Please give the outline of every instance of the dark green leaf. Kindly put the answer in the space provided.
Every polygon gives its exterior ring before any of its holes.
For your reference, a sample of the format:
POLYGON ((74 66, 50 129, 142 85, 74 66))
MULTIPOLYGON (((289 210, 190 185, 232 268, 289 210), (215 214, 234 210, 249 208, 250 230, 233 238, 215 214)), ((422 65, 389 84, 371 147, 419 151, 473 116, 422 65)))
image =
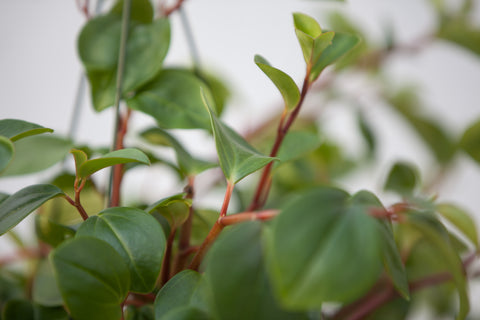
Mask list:
POLYGON ((253 222, 238 225, 223 231, 221 235, 210 251, 205 262, 205 277, 212 291, 211 309, 218 319, 240 320, 249 319, 276 320, 307 319, 306 314, 283 311, 273 295, 264 266, 262 249, 262 224, 253 222))
MULTIPOLYGON (((99 158, 85 161, 81 164, 77 170, 77 175, 82 178, 86 178, 97 171, 107 167, 119 164, 131 163, 132 162, 137 162, 149 165, 150 163, 149 159, 144 153, 137 149, 131 148, 127 148, 110 152, 104 155, 99 158)), ((78 156, 75 156, 76 162, 78 156)))
POLYGON ((34 316, 34 307, 30 301, 26 300, 14 299, 16 300, 11 300, 6 303, 3 309, 2 314, 2 320, 36 320, 34 316))
POLYGON ((207 300, 209 293, 208 289, 202 275, 192 270, 186 270, 179 273, 167 282, 157 294, 154 305, 155 307, 155 319, 170 319, 168 316, 180 309, 187 307, 195 308, 199 310, 203 310, 205 313, 208 311, 207 300))
POLYGON ((170 146, 175 150, 177 161, 181 171, 187 175, 196 175, 206 170, 218 166, 216 164, 198 159, 192 157, 176 139, 166 131, 156 127, 145 130, 140 135, 149 142, 153 144, 157 144, 161 145, 170 146))
POLYGON ((125 315, 125 320, 153 320, 155 319, 153 305, 149 304, 148 304, 138 308, 137 308, 133 306, 129 306, 126 308, 125 315))
POLYGON ((172 129, 177 128, 190 129, 194 128, 209 129, 209 118, 202 101, 201 89, 208 90, 206 85, 188 70, 178 69, 164 69, 150 82, 145 86, 139 89, 134 97, 127 100, 127 104, 132 108, 143 112, 153 117, 162 129, 172 129))
POLYGON ((475 161, 480 164, 480 119, 467 128, 462 137, 460 143, 460 147, 475 161))
POLYGON ((14 155, 14 148, 13 144, 10 139, 7 138, 3 136, 0 136, 0 173, 5 169, 7 168, 14 155))
POLYGON ((169 223, 172 229, 175 229, 183 224, 188 218, 192 201, 191 199, 185 199, 185 195, 186 194, 182 193, 165 198, 160 200, 148 207, 145 211, 150 213, 157 212, 165 218, 169 223))
MULTIPOLYGON (((58 246, 59 244, 75 235, 75 230, 69 227, 60 224, 50 219, 46 214, 40 214, 35 217, 35 230, 38 238, 44 242, 54 247, 58 246)), ((79 212, 75 212, 77 217, 79 212)))
POLYGON ((153 217, 142 210, 133 208, 119 207, 107 209, 101 212, 96 216, 91 217, 81 225, 77 232, 77 237, 90 236, 103 240, 112 246, 120 255, 128 267, 130 274, 131 282, 130 291, 142 293, 147 293, 153 290, 157 278, 160 272, 161 264, 165 248, 165 237, 162 229, 159 223, 153 217))
MULTIPOLYGON (((130 15, 130 21, 133 21, 145 24, 151 23, 153 19, 154 14, 152 5, 149 0, 134 0, 131 2, 130 15)), ((118 0, 112 8, 110 12, 121 16, 123 12, 123 8, 124 0, 118 0)))
POLYGON ((393 165, 390 171, 384 186, 384 190, 392 191, 397 193, 401 195, 411 195, 414 191, 418 184, 418 173, 416 169, 411 165, 407 163, 402 162, 398 162, 393 165))
POLYGON ((214 135, 220 166, 227 180, 232 183, 236 183, 248 175, 262 168, 270 162, 274 160, 274 158, 265 156, 256 150, 244 139, 233 130, 218 119, 211 109, 206 100, 205 105, 210 115, 211 123, 214 135))
POLYGON ((42 184, 40 185, 32 185, 21 190, 12 195, 0 204, 0 235, 2 235, 20 222, 32 212, 39 207, 46 201, 55 197, 64 195, 63 191, 52 185, 42 184))
MULTIPOLYGON (((116 86, 116 75, 120 41, 121 25, 121 18, 118 14, 112 13, 91 19, 82 30, 78 42, 78 48, 80 57, 87 71, 92 91, 92 98, 95 109, 100 111, 114 104, 116 86)), ((170 40, 170 25, 168 19, 161 18, 148 25, 131 23, 127 45, 127 53, 122 90, 123 97, 127 96, 132 91, 136 90, 154 78, 162 68, 163 61, 168 51, 170 40)))
POLYGON ((381 240, 377 223, 369 214, 368 208, 357 195, 353 200, 343 190, 327 187, 323 187, 311 190, 287 204, 273 223, 271 231, 268 235, 268 264, 272 280, 277 293, 283 304, 291 308, 312 309, 319 308, 324 301, 348 302, 362 295, 373 285, 380 275, 381 265, 381 240), (295 225, 295 233, 290 232, 295 225))
POLYGON ((63 305, 63 300, 54 277, 53 269, 49 260, 42 260, 40 262, 34 278, 32 290, 32 297, 34 302, 40 305, 52 307, 59 306, 63 305))
POLYGON ((170 312, 163 317, 156 319, 167 320, 210 320, 212 319, 205 311, 191 307, 182 307, 184 308, 180 308, 173 310, 175 311, 170 312))
POLYGON ((4 119, 0 121, 0 136, 4 136, 8 138, 13 142, 26 137, 43 133, 48 132, 53 132, 53 129, 46 128, 36 124, 21 120, 13 119, 4 119))
POLYGON ((39 305, 34 305, 35 320, 69 320, 71 319, 63 307, 47 307, 39 305))
POLYGON ((317 79, 320 74, 327 66, 332 64, 351 50, 361 41, 356 35, 347 34, 339 32, 335 32, 335 36, 333 37, 331 45, 328 46, 323 50, 321 55, 312 68, 310 75, 310 83, 317 79))
POLYGON ((300 92, 297 86, 291 77, 282 71, 278 69, 271 66, 264 58, 259 55, 256 55, 254 60, 257 65, 271 80, 279 90, 284 100, 286 110, 293 110, 297 105, 300 99, 300 92))
POLYGON ((464 210, 452 204, 445 203, 441 203, 436 206, 437 212, 455 226, 464 235, 474 244, 477 249, 479 248, 479 238, 474 219, 464 210))
POLYGON ((91 237, 77 237, 65 242, 53 251, 50 256, 58 285, 64 301, 73 318, 77 320, 117 320, 121 318, 121 304, 126 297, 130 286, 130 273, 126 264, 116 250, 104 241, 91 237))
POLYGON ((31 137, 14 142, 15 152, 14 157, 10 165, 1 175, 4 176, 20 175, 33 173, 44 170, 63 160, 68 153, 72 146, 72 141, 59 137, 51 135, 40 135, 31 137))

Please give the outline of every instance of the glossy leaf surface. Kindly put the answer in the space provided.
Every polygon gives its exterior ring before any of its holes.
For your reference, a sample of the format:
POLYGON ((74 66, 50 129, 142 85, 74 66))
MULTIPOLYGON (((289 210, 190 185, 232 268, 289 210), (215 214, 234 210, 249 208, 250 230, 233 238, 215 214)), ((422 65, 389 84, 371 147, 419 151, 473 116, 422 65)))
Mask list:
POLYGON ((169 223, 170 227, 174 229, 178 227, 184 223, 188 217, 192 203, 191 199, 185 199, 185 195, 186 194, 182 193, 165 198, 158 201, 147 208, 146 211, 150 213, 156 212, 163 216, 169 223))
POLYGON ((186 270, 179 273, 167 282, 157 294, 154 305, 155 309, 155 319, 159 320, 164 319, 170 319, 179 310, 188 307, 202 310, 206 313, 208 309, 207 301, 209 293, 208 289, 202 275, 192 270, 186 270))
POLYGON ((151 116, 156 120, 160 128, 165 129, 173 129, 177 128, 190 129, 194 128, 209 129, 209 118, 204 106, 201 94, 201 89, 208 93, 208 87, 190 71, 182 69, 164 69, 150 82, 138 90, 136 94, 133 98, 127 100, 127 104, 132 108, 138 110, 151 116))
POLYGON ((205 277, 212 291, 211 311, 220 319, 238 320, 243 319, 284 320, 297 319, 302 320, 307 319, 306 314, 284 311, 274 297, 265 269, 262 244, 262 224, 258 223, 244 223, 224 230, 212 248, 205 262, 205 277))
POLYGON ((187 175, 196 175, 204 171, 219 165, 209 162, 195 158, 189 154, 177 139, 176 139, 166 131, 156 127, 145 130, 140 135, 150 143, 159 145, 170 146, 175 150, 177 161, 181 171, 187 175))
POLYGON ((0 136, 4 136, 8 138, 13 142, 26 137, 43 133, 49 132, 53 132, 53 130, 33 123, 21 120, 13 119, 4 119, 0 121, 0 136))
POLYGON ((13 144, 10 139, 7 138, 3 136, 0 136, 0 173, 5 169, 6 169, 14 155, 14 148, 13 144))
MULTIPOLYGON (((79 55, 86 69, 91 87, 94 107, 98 112, 114 104, 117 66, 120 42, 121 24, 121 16, 115 13, 111 13, 91 19, 81 31, 78 42, 79 55)), ((163 61, 168 51, 170 40, 170 25, 168 19, 162 18, 154 21, 150 24, 139 24, 131 23, 127 45, 127 53, 122 90, 123 98, 131 91, 136 90, 156 76, 162 67, 163 61)))
POLYGON ((378 224, 368 213, 368 207, 357 197, 352 198, 343 190, 327 187, 322 187, 311 190, 287 204, 274 221, 267 238, 268 264, 273 284, 282 303, 291 308, 311 309, 318 308, 326 301, 348 302, 365 293, 375 282, 380 275, 381 245, 378 224), (295 225, 295 233, 288 232, 295 225), (332 278, 332 274, 339 275, 332 278))
POLYGON ((47 201, 53 198, 61 196, 65 193, 56 186, 45 184, 40 184, 38 185, 33 185, 25 188, 17 192, 10 196, 0 204, 0 235, 3 234, 15 226, 31 213, 47 201))
POLYGON ((2 176, 8 176, 28 174, 38 172, 48 168, 63 160, 68 153, 72 146, 72 142, 64 138, 51 135, 41 135, 37 136, 34 136, 14 142, 15 152, 13 160, 6 170, 2 174, 2 176), (31 160, 35 158, 35 162, 31 160))
POLYGON ((446 219, 461 231, 463 235, 464 235, 474 244, 477 249, 479 248, 479 238, 474 219, 466 211, 459 207, 452 204, 446 203, 441 203, 436 206, 436 209, 439 214, 446 219))
POLYGON ((256 55, 254 60, 258 67, 266 74, 279 90, 284 100, 286 109, 290 110, 294 109, 297 105, 300 99, 300 93, 298 87, 290 76, 284 72, 278 69, 271 66, 268 61, 259 55, 256 55))
POLYGON ((73 150, 75 157, 77 169, 77 175, 82 178, 87 178, 95 172, 107 167, 112 166, 119 164, 123 164, 127 163, 136 162, 149 165, 151 160, 147 157, 144 153, 137 149, 131 148, 127 148, 110 152, 96 159, 86 160, 86 156, 79 156, 84 151, 77 150, 73 150))
POLYGON ((117 320, 121 318, 122 311, 120 305, 126 297, 130 284, 130 272, 124 261, 114 248, 104 241, 93 237, 78 237, 65 242, 53 251, 50 256, 58 285, 64 301, 74 319, 79 320, 117 320))
POLYGON ((275 159, 262 154, 253 148, 248 142, 220 120, 216 116, 205 100, 205 104, 210 116, 217 152, 219 159, 220 166, 227 180, 233 183, 236 183, 248 175, 262 168, 275 159))
POLYGON ((134 208, 120 207, 105 209, 97 215, 91 217, 81 225, 77 232, 77 237, 86 236, 91 236, 103 240, 112 246, 120 255, 130 271, 131 285, 130 290, 136 292, 147 293, 154 289, 155 282, 160 272, 161 265, 165 248, 165 237, 162 229, 159 223, 153 217, 142 210, 134 208))

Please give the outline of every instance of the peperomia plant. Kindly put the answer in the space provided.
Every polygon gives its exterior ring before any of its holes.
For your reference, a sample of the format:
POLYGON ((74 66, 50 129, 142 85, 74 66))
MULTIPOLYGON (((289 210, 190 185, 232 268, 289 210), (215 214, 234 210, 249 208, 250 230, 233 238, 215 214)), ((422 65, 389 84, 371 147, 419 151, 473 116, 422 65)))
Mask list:
MULTIPOLYGON (((421 174, 410 162, 394 162, 384 184, 385 191, 397 195, 397 200, 387 206, 372 192, 360 189, 351 194, 338 186, 337 177, 374 160, 376 137, 361 109, 352 109, 358 120, 359 135, 364 138, 367 156, 354 161, 322 134, 322 122, 314 115, 301 116, 307 94, 325 92, 328 99, 350 102, 355 99, 339 95, 335 75, 366 72, 383 83, 379 70, 392 52, 405 50, 390 37, 385 47, 374 47, 360 31, 342 15, 332 15, 332 30, 325 30, 310 14, 293 13, 293 28, 306 64, 301 87, 287 74, 257 54, 253 61, 278 89, 284 101, 281 109, 251 134, 242 136, 220 118, 230 92, 221 81, 195 64, 194 68, 165 66, 163 62, 170 46, 170 16, 181 12, 184 1, 180 0, 171 8, 162 8, 157 15, 150 0, 118 0, 108 11, 92 16, 87 1, 78 2, 88 20, 78 37, 78 50, 90 87, 92 105, 97 112, 114 106, 116 113, 115 137, 110 148, 94 148, 76 143, 75 138, 52 135, 52 129, 21 120, 0 119, 0 176, 10 176, 35 173, 63 161, 62 170, 45 183, 28 186, 12 194, 0 194, 0 235, 10 236, 19 248, 17 256, 0 258, 0 319, 150 320, 197 319, 404 319, 426 301, 434 315, 467 319, 470 309, 468 283, 480 274, 471 268, 479 254, 479 237, 472 217, 458 206, 438 200, 430 190, 436 186, 420 183, 421 174), (147 165, 168 167, 186 187, 172 194, 158 194, 158 202, 130 204, 121 199, 121 188, 125 173, 147 165), (217 160, 208 160, 192 155, 171 129, 200 129, 208 133, 216 146, 217 160), (218 211, 200 206, 195 183, 205 171, 215 171, 215 182, 205 188, 224 190, 224 197, 218 211), (126 145, 125 139, 131 114, 139 112, 154 118, 157 124, 138 133, 138 144, 126 145), (28 247, 13 228, 35 211, 36 246, 28 247), (95 178, 98 172, 111 167, 110 181, 102 188, 95 178), (176 155, 173 160, 162 154, 168 148, 176 155), (26 268, 18 268, 13 262, 24 261, 26 268), (256 176, 245 183, 245 176, 256 176), (237 204, 229 205, 233 196, 237 204)), ((460 139, 455 139, 433 120, 416 111, 422 102, 411 88, 395 90, 383 84, 378 94, 409 123, 436 159, 439 179, 463 152, 480 163, 480 121, 468 127, 460 139)), ((440 27, 415 50, 440 37, 480 54, 479 31, 466 22, 473 2, 467 0, 459 12, 445 14, 447 9, 435 1, 440 27)))

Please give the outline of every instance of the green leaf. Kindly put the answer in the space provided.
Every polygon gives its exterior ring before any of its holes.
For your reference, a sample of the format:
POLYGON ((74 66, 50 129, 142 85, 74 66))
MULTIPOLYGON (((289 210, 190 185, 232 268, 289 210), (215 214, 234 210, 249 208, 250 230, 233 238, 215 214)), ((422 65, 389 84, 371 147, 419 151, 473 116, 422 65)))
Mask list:
POLYGON ((307 315, 300 313, 283 311, 274 297, 266 272, 263 260, 262 235, 262 225, 257 222, 247 222, 224 230, 211 249, 204 264, 205 270, 205 278, 212 291, 211 308, 218 319, 241 320, 245 319, 282 320, 298 319, 307 320, 307 315))
POLYGON ((323 50, 319 58, 312 67, 310 75, 310 83, 316 80, 320 74, 327 66, 332 64, 350 51, 357 46, 360 41, 359 36, 339 32, 335 32, 335 36, 331 39, 332 43, 327 47, 323 50))
POLYGON ((7 168, 14 155, 15 150, 13 144, 10 139, 0 135, 0 173, 5 169, 7 168))
POLYGON ((154 320, 154 312, 153 305, 149 304, 143 306, 138 308, 133 306, 128 306, 125 311, 125 320, 154 320))
POLYGON ((0 235, 5 233, 20 222, 32 212, 48 200, 64 194, 62 190, 55 186, 46 184, 41 184, 39 185, 33 185, 25 188, 17 192, 9 197, 0 204, 0 235))
POLYGON ((36 124, 21 120, 13 119, 4 119, 0 121, 0 136, 4 136, 8 138, 13 142, 26 137, 43 133, 48 132, 53 132, 53 129, 46 128, 36 124))
POLYGON ((86 178, 98 171, 104 168, 115 165, 129 163, 133 162, 137 162, 149 165, 150 163, 149 159, 144 153, 137 149, 131 148, 127 148, 110 152, 100 157, 100 158, 84 161, 83 155, 78 157, 79 152, 74 151, 74 155, 76 160, 81 157, 83 161, 77 170, 77 175, 82 178, 86 178))
POLYGON ((122 314, 121 304, 126 298, 130 284, 130 273, 128 267, 116 250, 104 241, 91 237, 76 237, 62 244, 51 253, 50 257, 55 273, 56 280, 65 303, 73 318, 77 320, 119 320, 122 314))
POLYGON ((278 69, 273 67, 260 55, 256 55, 254 60, 257 65, 272 81, 279 90, 284 100, 286 110, 293 110, 297 105, 300 99, 300 92, 297 86, 291 77, 282 71, 278 69))
MULTIPOLYGON (((52 247, 56 247, 64 241, 71 238, 75 235, 75 230, 71 228, 58 223, 50 219, 46 214, 40 214, 35 217, 35 230, 38 238, 44 242, 52 246, 52 247)), ((75 212, 77 217, 79 212, 75 212)))
MULTIPOLYGON (((134 0, 131 2, 130 15, 130 21, 133 21, 145 24, 150 24, 153 20, 154 13, 152 5, 149 0, 134 0)), ((122 16, 123 10, 124 0, 118 0, 109 12, 122 16)))
POLYGON ((448 268, 448 271, 452 274, 453 280, 458 292, 459 300, 459 310, 456 319, 461 320, 465 319, 470 309, 467 287, 467 283, 462 262, 458 255, 453 248, 450 243, 447 230, 444 227, 432 214, 421 212, 412 212, 407 215, 405 223, 412 227, 416 230, 429 242, 437 249, 441 259, 442 259, 448 268))
POLYGON ((210 98, 209 91, 205 83, 200 80, 190 71, 181 69, 164 69, 149 83, 137 91, 135 96, 127 100, 127 104, 133 109, 138 110, 153 117, 162 129, 173 129, 177 128, 188 129, 198 128, 205 129, 210 129, 208 115, 203 104, 201 89, 207 91, 210 98))
POLYGON ((373 156, 375 152, 377 144, 377 140, 373 131, 369 123, 366 119, 363 113, 359 112, 357 114, 357 121, 360 132, 366 144, 368 152, 367 151, 368 156, 373 156))
POLYGON ((14 142, 15 154, 13 160, 6 170, 2 172, 2 176, 23 175, 38 172, 46 169, 63 160, 68 153, 72 146, 72 142, 70 140, 52 135, 42 135, 31 137, 14 142))
POLYGON ((210 292, 209 292, 203 277, 201 274, 191 270, 184 270, 176 275, 165 284, 157 294, 154 305, 155 309, 155 319, 170 319, 169 316, 180 309, 187 307, 192 307, 205 312, 208 312, 207 299, 210 292))
POLYGON ((136 292, 143 293, 147 293, 153 290, 157 278, 160 272, 165 246, 165 237, 162 229, 159 223, 153 217, 142 210, 133 208, 121 207, 105 209, 96 216, 91 217, 81 225, 77 232, 77 237, 90 236, 103 240, 112 246, 120 255, 128 267, 130 273, 131 283, 130 290, 136 292))
POLYGON ((322 30, 320 26, 317 21, 313 18, 305 14, 297 12, 293 14, 294 24, 295 29, 297 29, 301 31, 309 36, 313 38, 317 38, 322 32, 322 30))
POLYGON ((446 219, 456 227, 474 244, 477 249, 479 249, 479 239, 474 219, 464 210, 452 204, 446 203, 441 203, 436 206, 436 209, 439 214, 446 219))
POLYGON ((63 307, 47 307, 39 305, 34 305, 35 319, 36 320, 69 320, 71 319, 63 307))
POLYGON ((321 142, 319 137, 316 132, 303 131, 289 131, 285 137, 283 141, 277 156, 280 160, 279 165, 292 160, 297 159, 305 155, 314 151, 320 146, 321 142))
POLYGON ((196 175, 204 171, 218 166, 217 164, 205 161, 192 157, 176 139, 166 131, 156 127, 145 130, 140 135, 149 142, 153 144, 171 146, 174 150, 176 154, 177 160, 180 170, 188 176, 191 175, 196 175))
POLYGON ((208 320, 213 319, 204 311, 196 308, 190 307, 183 307, 175 310, 169 313, 163 317, 157 319, 168 320, 208 320))
POLYGON ((437 36, 442 39, 446 40, 463 48, 468 50, 477 56, 477 58, 480 57, 480 28, 463 17, 448 19, 442 23, 438 31, 437 36))
POLYGON ((319 309, 324 301, 349 302, 365 293, 379 278, 381 267, 381 240, 377 223, 369 214, 369 209, 358 196, 352 198, 344 191, 329 187, 322 187, 308 191, 286 205, 274 221, 267 238, 267 259, 271 277, 278 296, 284 305, 294 309, 319 309), (292 226, 295 226, 295 236, 291 236, 292 226))
POLYGON ((275 159, 275 158, 265 156, 256 150, 244 139, 233 130, 219 120, 213 112, 205 99, 204 103, 210 115, 211 123, 215 140, 217 152, 219 159, 220 166, 227 180, 233 183, 236 183, 248 175, 260 169, 275 159))
POLYGON ((390 170, 390 171, 384 186, 384 190, 392 191, 397 193, 401 195, 412 195, 415 189, 419 185, 418 178, 418 171, 410 164, 403 162, 396 162, 390 170))
MULTIPOLYGON (((91 19, 81 31, 78 41, 78 48, 80 57, 86 69, 92 92, 92 99, 95 110, 100 111, 114 104, 116 85, 116 77, 121 31, 121 18, 118 14, 112 13, 91 19)), ((154 78, 162 68, 163 61, 168 51, 170 40, 170 27, 169 20, 161 17, 150 24, 131 24, 127 44, 127 53, 122 90, 122 97, 127 97, 129 93, 139 88, 154 78)))
POLYGON ((25 320, 36 320, 34 316, 34 308, 31 302, 27 300, 13 299, 15 300, 9 300, 4 306, 2 313, 2 320, 18 320, 20 319, 25 320))
POLYGON ((465 152, 475 161, 480 165, 480 119, 474 123, 467 128, 464 133, 460 141, 460 148, 465 152))
POLYGON ((192 205, 192 199, 185 199, 185 193, 174 195, 160 200, 148 207, 145 211, 150 213, 157 212, 165 218, 169 223, 172 229, 175 229, 183 224, 187 219, 189 215, 190 209, 192 205))
POLYGON ((214 74, 209 73, 205 74, 204 72, 199 76, 201 80, 205 82, 210 90, 215 107, 216 114, 221 115, 228 101, 231 96, 231 91, 226 81, 214 74))
POLYGON ((60 292, 57 285, 54 275, 53 268, 49 260, 41 260, 40 262, 33 281, 32 294, 33 301, 37 304, 51 307, 60 306, 64 303, 60 292))

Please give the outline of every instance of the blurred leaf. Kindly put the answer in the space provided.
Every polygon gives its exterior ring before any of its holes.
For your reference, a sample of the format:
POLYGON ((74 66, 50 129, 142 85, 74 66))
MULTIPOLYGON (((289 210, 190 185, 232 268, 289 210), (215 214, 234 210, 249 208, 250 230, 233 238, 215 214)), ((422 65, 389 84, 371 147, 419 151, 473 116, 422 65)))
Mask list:
POLYGON ((219 116, 221 115, 231 94, 229 87, 225 85, 225 81, 221 79, 215 75, 208 73, 206 74, 202 72, 200 77, 202 81, 206 83, 211 92, 215 107, 216 114, 219 116))
POLYGON ((125 320, 155 320, 154 316, 154 312, 153 305, 149 304, 148 304, 141 307, 137 308, 133 306, 128 306, 125 311, 125 320))
POLYGON ((150 82, 138 90, 135 96, 127 100, 127 105, 133 109, 138 110, 153 117, 162 129, 173 129, 177 128, 188 129, 198 128, 205 129, 210 129, 208 114, 205 110, 202 99, 201 90, 207 91, 210 98, 210 93, 207 85, 200 80, 190 71, 183 69, 164 69, 150 82))
MULTIPOLYGON (((86 69, 92 92, 92 99, 95 110, 100 111, 114 104, 116 84, 116 77, 121 31, 121 16, 112 13, 90 19, 81 32, 78 41, 78 48, 80 57, 86 69)), ((170 40, 170 25, 168 19, 162 18, 154 21, 150 24, 137 24, 131 22, 128 36, 126 59, 122 92, 124 99, 132 91, 136 90, 154 78, 162 68, 163 61, 168 51, 170 40)))
POLYGON ((52 307, 59 306, 63 305, 63 300, 60 292, 57 286, 54 275, 52 266, 49 260, 47 259, 45 260, 41 260, 40 262, 33 281, 32 292, 32 298, 35 303, 40 305, 52 307))
POLYGON ((122 314, 121 305, 127 296, 130 285, 130 275, 128 267, 116 250, 104 241, 91 237, 77 237, 63 243, 51 253, 50 258, 55 272, 55 276, 64 301, 73 318, 77 320, 119 320, 122 314))
MULTIPOLYGON (((149 0, 131 0, 130 17, 130 21, 133 21, 145 24, 149 24, 153 21, 154 11, 152 6, 149 0)), ((123 10, 124 0, 118 0, 109 12, 122 16, 123 10)))
POLYGON ((381 240, 379 230, 375 219, 369 216, 367 208, 357 197, 352 198, 344 191, 329 187, 321 187, 309 191, 288 203, 273 222, 272 229, 267 238, 268 247, 267 254, 269 270, 276 292, 284 305, 296 309, 318 309, 324 301, 349 302, 365 293, 379 277, 381 268, 381 240), (291 227, 295 225, 295 236, 291 236, 291 227))
POLYGON ((165 246, 165 236, 160 225, 153 217, 142 210, 134 208, 119 207, 105 209, 97 215, 99 216, 93 216, 86 220, 80 227, 77 232, 77 237, 90 236, 103 240, 112 246, 120 255, 128 267, 130 274, 131 282, 130 291, 142 293, 147 293, 152 291, 155 285, 156 280, 160 272, 165 246))
POLYGON ((475 161, 480 165, 480 120, 478 120, 468 127, 465 131, 460 141, 460 148, 464 151, 475 161))
POLYGON ((193 222, 192 221, 191 245, 201 245, 205 238, 208 234, 210 230, 218 219, 218 211, 215 210, 201 209, 196 208, 194 211, 193 222))
POLYGON ((46 184, 41 184, 37 185, 32 185, 22 189, 9 197, 0 204, 0 236, 15 226, 36 209, 49 200, 56 197, 64 195, 63 191, 55 186, 46 184))
POLYGON ((64 241, 71 238, 75 235, 75 230, 69 227, 60 224, 53 221, 49 219, 49 217, 43 214, 40 214, 35 216, 35 229, 37 237, 44 242, 52 246, 52 247, 56 247, 64 241))
POLYGON ((273 295, 264 266, 262 254, 262 224, 248 222, 224 230, 209 252, 203 265, 205 269, 205 277, 212 291, 211 308, 219 319, 240 320, 249 319, 275 320, 292 319, 298 319, 305 320, 309 318, 303 313, 288 312, 281 309, 273 295))
POLYGON ((357 115, 357 121, 360 132, 367 146, 367 153, 369 157, 373 156, 375 152, 377 143, 376 138, 372 129, 370 125, 362 112, 358 112, 357 115))
POLYGON ((437 35, 440 38, 451 42, 464 48, 468 50, 472 53, 480 57, 480 28, 474 25, 467 20, 463 17, 445 19, 439 28, 437 35))
POLYGON ((189 215, 189 211, 192 204, 192 199, 185 199, 185 192, 180 194, 174 195, 160 200, 148 207, 145 211, 150 213, 157 212, 163 216, 169 223, 172 229, 175 229, 183 224, 187 219, 189 215))
POLYGON ((289 131, 285 137, 277 156, 280 160, 279 165, 284 163, 301 157, 316 150, 320 146, 321 142, 320 138, 316 132, 302 131, 289 131))
POLYGON ((313 18, 307 15, 302 13, 297 12, 293 14, 294 24, 295 29, 299 30, 309 36, 313 38, 315 38, 319 36, 322 32, 322 30, 320 26, 317 21, 313 18))
POLYGON ((418 171, 410 164, 403 162, 397 162, 391 168, 388 176, 384 186, 384 190, 392 191, 404 196, 412 195, 415 189, 419 185, 418 171))
POLYGON ((410 212, 407 216, 407 224, 422 234, 422 236, 438 250, 439 257, 445 264, 452 275, 454 284, 456 286, 459 298, 459 310, 456 319, 459 320, 465 319, 470 309, 467 288, 467 283, 464 272, 463 264, 458 255, 452 247, 449 241, 448 233, 444 227, 432 214, 420 212, 410 212))
POLYGON ((26 137, 43 133, 48 132, 53 132, 53 129, 46 128, 36 124, 21 120, 13 119, 4 119, 0 121, 0 136, 4 136, 8 138, 13 142, 26 137))
POLYGON ((299 90, 297 86, 291 77, 282 71, 278 69, 273 67, 260 55, 256 55, 254 60, 257 65, 271 80, 279 90, 284 100, 286 110, 293 110, 297 105, 300 99, 300 94, 299 90))
POLYGON ((138 162, 149 165, 150 163, 149 159, 144 153, 137 149, 133 148, 126 148, 107 153, 99 158, 89 160, 81 162, 78 162, 86 159, 86 155, 78 156, 82 151, 77 150, 73 150, 75 157, 76 162, 82 163, 77 167, 77 175, 81 178, 87 178, 95 172, 107 167, 112 166, 119 164, 123 164, 133 162, 138 162), (82 160, 78 160, 81 156, 82 160))
POLYGON ((34 308, 35 320, 69 320, 71 319, 63 307, 49 307, 38 305, 34 305, 34 308))
POLYGON ((14 142, 15 154, 13 160, 6 170, 2 174, 2 176, 24 175, 41 171, 46 169, 63 160, 68 153, 72 146, 72 141, 59 137, 51 135, 40 135, 31 137, 14 142))
POLYGON ((13 144, 10 139, 0 135, 0 173, 5 169, 7 168, 14 155, 15 150, 13 144))
POLYGON ((205 319, 210 319, 206 315, 208 310, 207 301, 210 293, 207 287, 202 275, 192 270, 184 270, 176 275, 165 284, 157 294, 154 305, 155 309, 155 319, 169 319, 180 309, 188 307, 203 311, 205 315, 205 319))
POLYGON ((11 300, 6 303, 2 312, 2 320, 36 320, 34 316, 34 307, 30 301, 26 300, 14 299, 16 300, 11 300))
POLYGON ((459 207, 452 204, 446 203, 441 203, 436 206, 437 212, 455 226, 464 235, 474 244, 477 249, 479 249, 479 239, 477 231, 475 222, 471 215, 459 207))
POLYGON ((204 171, 217 166, 217 164, 197 159, 191 156, 184 148, 174 137, 164 130, 156 127, 145 130, 140 135, 149 142, 153 144, 163 145, 170 146, 175 150, 176 155, 178 164, 182 172, 186 175, 196 175, 204 171))
POLYGON ((211 109, 206 100, 204 100, 205 106, 209 112, 220 165, 225 176, 228 181, 235 184, 246 176, 260 169, 275 159, 264 155, 255 150, 248 142, 233 130, 218 119, 211 109))

